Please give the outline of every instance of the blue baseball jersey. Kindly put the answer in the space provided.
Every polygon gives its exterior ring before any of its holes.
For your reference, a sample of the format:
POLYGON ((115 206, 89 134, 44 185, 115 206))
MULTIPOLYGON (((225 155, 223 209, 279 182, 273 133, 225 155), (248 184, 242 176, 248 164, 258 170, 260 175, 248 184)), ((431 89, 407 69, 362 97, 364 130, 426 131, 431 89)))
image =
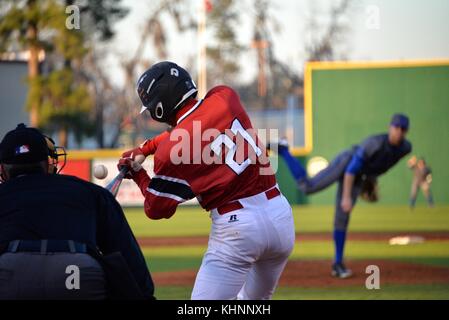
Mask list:
POLYGON ((412 146, 408 140, 404 140, 399 146, 394 146, 389 143, 388 134, 378 134, 380 135, 371 136, 366 139, 360 144, 353 147, 353 156, 345 171, 354 174, 364 174, 372 176, 378 176, 386 172, 398 162, 402 158, 411 152, 412 146))

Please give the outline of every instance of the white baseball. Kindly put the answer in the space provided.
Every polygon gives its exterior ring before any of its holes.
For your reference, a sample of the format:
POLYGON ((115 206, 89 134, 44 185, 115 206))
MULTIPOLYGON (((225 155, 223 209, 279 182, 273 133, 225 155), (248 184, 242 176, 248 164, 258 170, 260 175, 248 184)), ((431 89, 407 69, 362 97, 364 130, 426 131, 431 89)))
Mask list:
POLYGON ((107 168, 103 165, 98 165, 94 167, 93 175, 98 179, 105 179, 107 177, 108 173, 108 172, 107 168))

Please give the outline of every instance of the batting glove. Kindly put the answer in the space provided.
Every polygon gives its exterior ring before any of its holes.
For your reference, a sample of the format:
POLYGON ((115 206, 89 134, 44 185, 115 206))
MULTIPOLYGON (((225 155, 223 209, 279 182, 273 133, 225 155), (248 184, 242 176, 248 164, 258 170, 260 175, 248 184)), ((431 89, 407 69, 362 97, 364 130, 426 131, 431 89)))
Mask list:
POLYGON ((120 170, 124 168, 128 168, 128 171, 126 175, 125 176, 126 179, 132 179, 133 177, 133 173, 135 173, 141 170, 143 168, 142 167, 138 162, 134 161, 133 160, 132 158, 128 157, 127 158, 123 158, 119 159, 119 161, 117 165, 118 170, 120 170))

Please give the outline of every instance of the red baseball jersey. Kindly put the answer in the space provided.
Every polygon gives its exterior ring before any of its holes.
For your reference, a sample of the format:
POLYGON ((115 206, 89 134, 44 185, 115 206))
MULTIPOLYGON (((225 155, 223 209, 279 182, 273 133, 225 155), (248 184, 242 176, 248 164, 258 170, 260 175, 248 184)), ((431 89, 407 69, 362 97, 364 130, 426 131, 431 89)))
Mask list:
POLYGON ((174 213, 178 204, 195 197, 204 209, 210 210, 233 201, 260 193, 276 185, 276 180, 264 147, 255 133, 250 120, 236 92, 231 88, 224 86, 218 86, 209 91, 204 99, 198 101, 194 100, 183 108, 176 125, 168 136, 160 142, 154 156, 154 167, 155 175, 151 180, 143 169, 134 175, 134 179, 141 189, 145 197, 145 212, 151 219, 170 218, 174 213))

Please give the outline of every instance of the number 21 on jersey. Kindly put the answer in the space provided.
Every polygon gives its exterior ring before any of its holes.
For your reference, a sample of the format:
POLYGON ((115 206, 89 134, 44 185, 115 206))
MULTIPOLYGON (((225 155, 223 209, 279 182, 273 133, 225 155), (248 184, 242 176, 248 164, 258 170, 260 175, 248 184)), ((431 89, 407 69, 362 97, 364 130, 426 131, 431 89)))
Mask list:
MULTIPOLYGON (((250 157, 247 158, 240 164, 234 159, 237 152, 238 145, 226 134, 224 133, 217 136, 210 146, 212 151, 218 156, 221 156, 223 145, 228 149, 228 151, 225 157, 225 164, 231 168, 237 175, 240 175, 252 162, 250 157)), ((232 123, 230 130, 236 137, 239 133, 252 149, 258 158, 262 153, 262 151, 257 145, 253 138, 241 124, 239 120, 235 119, 232 123)))

